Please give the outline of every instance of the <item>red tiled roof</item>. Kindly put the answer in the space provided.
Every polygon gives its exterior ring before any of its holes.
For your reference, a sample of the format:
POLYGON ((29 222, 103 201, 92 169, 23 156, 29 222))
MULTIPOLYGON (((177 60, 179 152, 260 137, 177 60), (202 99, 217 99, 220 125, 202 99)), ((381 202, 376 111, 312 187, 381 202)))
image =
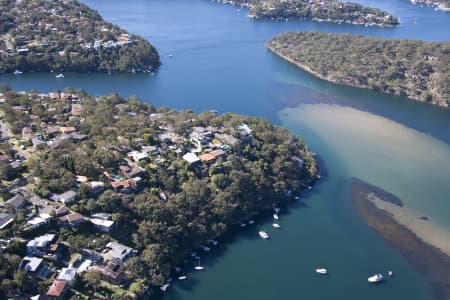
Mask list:
POLYGON ((59 297, 63 294, 66 287, 66 282, 62 280, 54 280, 47 293, 47 296, 55 297, 59 297))
POLYGON ((208 162, 209 161, 211 161, 215 159, 215 156, 209 153, 206 153, 199 156, 199 158, 200 160, 208 162))

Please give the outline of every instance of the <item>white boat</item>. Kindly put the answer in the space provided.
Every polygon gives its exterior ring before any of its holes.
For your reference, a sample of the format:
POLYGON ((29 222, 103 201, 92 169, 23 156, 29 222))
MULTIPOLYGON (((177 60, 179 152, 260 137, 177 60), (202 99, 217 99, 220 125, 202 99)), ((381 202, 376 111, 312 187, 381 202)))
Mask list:
POLYGON ((273 214, 273 218, 276 220, 279 220, 279 216, 277 214, 273 214))
POLYGON ((182 275, 184 276, 179 276, 178 278, 179 280, 183 280, 187 279, 187 276, 186 276, 182 275))
POLYGON ((24 73, 23 72, 19 70, 15 70, 13 74, 15 75, 19 75, 24 73))
POLYGON ((200 245, 200 247, 203 251, 207 252, 211 250, 212 249, 208 247, 203 245, 200 245))
POLYGON ((196 252, 192 252, 191 255, 191 257, 196 257, 197 255, 197 253, 196 252))
POLYGON ((198 266, 195 266, 195 270, 203 270, 204 268, 204 267, 200 265, 200 259, 198 259, 198 266))
POLYGON ((242 228, 246 226, 246 223, 240 223, 240 227, 242 227, 242 228))
POLYGON ((281 228, 281 226, 279 224, 275 223, 274 223, 271 225, 275 228, 281 228))
POLYGON ((216 240, 210 240, 211 244, 216 246, 217 244, 218 246, 218 241, 216 240))
POLYGON ((328 273, 327 269, 323 268, 318 268, 314 271, 316 271, 316 273, 325 275, 326 274, 328 273))
POLYGON ((298 200, 301 198, 299 196, 294 196, 296 197, 293 199, 298 200))
POLYGON ((269 239, 269 235, 264 231, 262 230, 258 232, 259 236, 264 239, 269 239))
POLYGON ((57 78, 64 78, 64 75, 61 73, 55 76, 57 78))
POLYGON ((380 282, 384 280, 384 276, 383 278, 382 274, 376 274, 368 278, 368 282, 372 283, 376 283, 380 282))
POLYGON ((170 285, 170 284, 167 283, 167 284, 162 285, 160 288, 161 291, 166 291, 170 285))
POLYGON ((173 57, 173 55, 171 54, 167 55, 170 57, 173 57))
POLYGON ((249 219, 248 224, 250 224, 250 225, 255 223, 255 221, 254 220, 250 220, 249 219))
POLYGON ((393 276, 393 272, 390 270, 389 269, 388 274, 389 276, 393 276))
POLYGON ((274 209, 273 209, 276 214, 277 212, 277 214, 282 210, 278 207, 274 207, 274 209))
POLYGON ((180 272, 181 271, 181 267, 179 267, 175 266, 174 268, 175 272, 180 272))

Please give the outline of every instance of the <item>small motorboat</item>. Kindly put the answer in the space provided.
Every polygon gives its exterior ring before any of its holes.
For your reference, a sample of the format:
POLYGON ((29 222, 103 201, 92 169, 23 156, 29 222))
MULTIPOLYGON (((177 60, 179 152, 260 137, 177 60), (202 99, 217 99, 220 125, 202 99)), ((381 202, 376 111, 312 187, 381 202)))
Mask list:
POLYGON ((368 282, 371 283, 376 283, 380 282, 384 280, 384 278, 381 273, 380 275, 379 273, 377 274, 376 274, 368 278, 368 282))
POLYGON ((246 223, 241 222, 240 225, 241 228, 244 228, 246 225, 246 223))
POLYGON ((170 57, 173 57, 173 55, 171 54, 167 55, 170 57))
POLYGON ((178 278, 179 280, 183 280, 187 279, 187 276, 186 276, 182 275, 184 276, 179 276, 178 278))
POLYGON ((278 207, 274 207, 274 212, 277 214, 282 210, 278 207))
POLYGON ((327 269, 323 268, 318 268, 314 271, 317 271, 315 272, 319 274, 326 275, 328 273, 327 269))
POLYGON ((160 288, 161 291, 166 291, 170 285, 169 283, 162 285, 160 288))
POLYGON ((13 73, 14 75, 18 75, 23 74, 23 72, 19 70, 15 70, 13 73))
POLYGON ((279 220, 279 218, 278 214, 273 214, 273 218, 276 220, 279 220))
POLYGON ((64 75, 61 73, 55 76, 57 78, 64 78, 64 75))
POLYGON ((203 245, 200 245, 200 247, 203 251, 207 252, 211 250, 211 248, 203 245))
POLYGON ((393 273, 390 269, 388 272, 388 276, 393 276, 393 273))
POLYGON ((259 236, 264 239, 269 239, 269 235, 264 231, 262 230, 258 232, 259 236))
POLYGON ((281 228, 281 227, 278 223, 274 223, 271 225, 275 228, 281 228))
POLYGON ((210 243, 215 246, 218 245, 218 241, 216 240, 210 240, 210 243))
POLYGON ((250 225, 255 223, 255 221, 254 220, 250 220, 249 219, 248 224, 250 224, 250 225))
POLYGON ((192 252, 191 255, 191 257, 196 257, 197 255, 197 253, 196 252, 192 252))

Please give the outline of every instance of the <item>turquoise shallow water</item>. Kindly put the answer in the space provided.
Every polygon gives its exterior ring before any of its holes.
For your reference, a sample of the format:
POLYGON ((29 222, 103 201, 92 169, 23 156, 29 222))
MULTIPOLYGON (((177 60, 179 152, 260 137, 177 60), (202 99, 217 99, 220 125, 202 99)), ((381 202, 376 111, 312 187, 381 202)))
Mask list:
POLYGON ((265 43, 273 35, 289 30, 314 30, 358 33, 373 36, 414 38, 432 40, 449 40, 450 15, 398 0, 363 1, 388 10, 401 17, 402 26, 395 28, 375 28, 308 22, 256 22, 245 18, 245 11, 237 12, 236 7, 199 0, 138 0, 125 2, 116 0, 88 0, 84 2, 99 10, 104 18, 150 40, 160 51, 163 65, 156 76, 137 74, 108 75, 104 74, 65 74, 65 79, 56 79, 53 74, 1 75, 0 80, 19 90, 35 89, 49 91, 70 86, 83 88, 96 95, 116 91, 123 95, 136 95, 145 101, 176 108, 191 108, 197 111, 215 109, 265 117, 303 136, 313 151, 317 152, 324 161, 324 180, 304 200, 305 205, 294 205, 281 219, 282 230, 276 231, 271 227, 271 220, 261 220, 203 259, 206 271, 187 274, 189 279, 174 286, 163 296, 167 299, 432 299, 431 287, 398 253, 389 247, 355 215, 348 200, 348 185, 351 177, 357 176, 402 197, 409 208, 418 214, 426 215, 447 233, 450 224, 446 217, 448 210, 448 145, 450 141, 450 111, 378 93, 335 85, 319 80, 283 61, 266 50, 265 43), (395 271, 396 277, 381 286, 368 285, 367 277, 376 272, 386 272, 389 268, 395 271), (269 241, 259 239, 256 233, 259 228, 265 228, 273 238, 269 241), (329 267, 330 277, 316 276, 314 269, 320 266, 329 267))

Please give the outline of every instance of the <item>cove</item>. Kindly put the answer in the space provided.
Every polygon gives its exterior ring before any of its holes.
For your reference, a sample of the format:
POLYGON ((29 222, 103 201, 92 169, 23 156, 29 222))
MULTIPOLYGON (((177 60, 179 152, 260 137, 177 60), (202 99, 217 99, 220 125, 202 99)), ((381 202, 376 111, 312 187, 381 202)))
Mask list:
POLYGON ((304 196, 303 205, 293 206, 288 214, 282 213, 280 222, 282 229, 276 233, 272 228, 270 220, 262 221, 239 234, 228 243, 221 243, 221 250, 201 259, 206 272, 189 273, 185 282, 173 285, 163 296, 167 299, 433 299, 431 287, 425 280, 400 254, 390 247, 358 217, 352 209, 348 196, 350 180, 356 175, 400 197, 407 208, 418 214, 425 214, 445 232, 450 231, 443 215, 447 206, 443 203, 442 184, 423 177, 426 173, 410 174, 403 168, 411 168, 411 173, 424 166, 442 180, 448 179, 446 171, 428 151, 444 156, 450 140, 450 111, 396 97, 332 84, 319 80, 283 61, 266 50, 266 41, 282 31, 309 30, 358 33, 370 36, 412 38, 433 41, 449 39, 450 15, 404 1, 370 0, 358 2, 387 10, 400 17, 402 24, 399 28, 373 28, 310 22, 255 22, 245 17, 245 10, 236 11, 236 7, 200 0, 148 1, 88 0, 84 2, 100 12, 105 19, 147 39, 159 49, 163 65, 155 76, 143 74, 65 74, 65 79, 56 79, 54 74, 1 75, 0 80, 19 90, 50 91, 68 86, 84 89, 93 94, 105 94, 115 91, 124 96, 133 95, 157 105, 198 111, 216 109, 221 113, 229 111, 263 117, 287 127, 293 132, 301 135, 315 152, 323 159, 324 178, 310 194, 304 196), (409 148, 420 142, 420 154, 429 154, 433 166, 412 151, 408 159, 401 156, 405 146, 387 141, 382 137, 384 131, 345 123, 343 118, 369 118, 372 124, 394 131, 394 136, 408 135, 409 148), (388 269, 394 270, 396 277, 381 286, 368 285, 367 277, 376 272, 386 273, 388 269), (383 162, 391 153, 393 158, 388 167, 395 172, 385 179, 383 172, 387 167, 377 167, 377 162, 383 162), (256 236, 258 228, 265 228, 272 237, 271 241, 263 241, 256 236), (316 276, 314 269, 320 266, 328 267, 331 276, 325 278, 316 276), (355 147, 364 143, 377 146, 383 152, 355 147), (412 197, 410 180, 419 186, 413 186, 422 197, 412 197), (354 126, 362 128, 351 136, 344 134, 354 126), (401 171, 409 174, 395 185, 401 171), (368 138, 369 134, 377 134, 376 142, 368 138), (350 142, 355 145, 350 151, 344 145, 350 142), (369 168, 365 166, 368 157, 372 160, 369 168), (320 117, 322 111, 327 118, 320 117))

